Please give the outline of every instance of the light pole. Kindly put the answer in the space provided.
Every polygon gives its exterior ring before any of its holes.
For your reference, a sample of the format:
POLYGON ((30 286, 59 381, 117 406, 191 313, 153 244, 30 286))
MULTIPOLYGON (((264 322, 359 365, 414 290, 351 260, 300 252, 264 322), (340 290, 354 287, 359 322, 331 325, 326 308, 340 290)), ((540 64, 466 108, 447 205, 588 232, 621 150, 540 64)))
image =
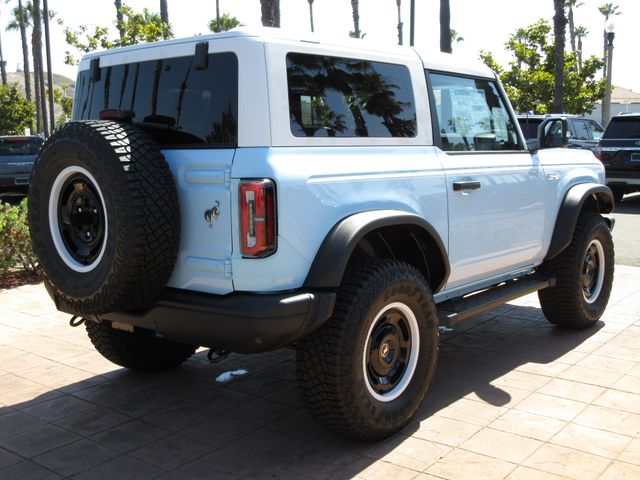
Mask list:
POLYGON ((606 27, 607 49, 607 71, 605 93, 602 105, 602 125, 605 129, 608 124, 610 119, 612 85, 612 66, 613 44, 614 36, 615 38, 614 26, 611 21, 606 27))

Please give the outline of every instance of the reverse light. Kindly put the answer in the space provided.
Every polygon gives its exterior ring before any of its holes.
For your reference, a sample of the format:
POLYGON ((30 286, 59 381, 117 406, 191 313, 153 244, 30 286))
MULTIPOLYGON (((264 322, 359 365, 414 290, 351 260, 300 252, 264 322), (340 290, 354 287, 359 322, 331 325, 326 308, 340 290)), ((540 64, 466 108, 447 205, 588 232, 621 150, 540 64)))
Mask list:
POLYGON ((268 178, 267 179, 243 180, 239 184, 240 214, 240 236, 241 252, 243 257, 258 258, 270 255, 276 251, 276 219, 275 186, 274 182, 268 178))

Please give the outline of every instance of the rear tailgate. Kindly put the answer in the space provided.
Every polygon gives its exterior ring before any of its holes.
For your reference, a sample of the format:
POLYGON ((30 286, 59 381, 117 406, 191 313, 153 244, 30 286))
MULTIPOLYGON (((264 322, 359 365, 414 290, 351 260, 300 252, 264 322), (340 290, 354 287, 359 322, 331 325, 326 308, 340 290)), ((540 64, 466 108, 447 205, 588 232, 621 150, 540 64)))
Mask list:
POLYGON ((632 179, 636 179, 640 180, 640 140, 632 139, 612 139, 608 140, 603 140, 601 149, 602 161, 605 167, 608 182, 615 182, 619 181, 625 183, 632 179))

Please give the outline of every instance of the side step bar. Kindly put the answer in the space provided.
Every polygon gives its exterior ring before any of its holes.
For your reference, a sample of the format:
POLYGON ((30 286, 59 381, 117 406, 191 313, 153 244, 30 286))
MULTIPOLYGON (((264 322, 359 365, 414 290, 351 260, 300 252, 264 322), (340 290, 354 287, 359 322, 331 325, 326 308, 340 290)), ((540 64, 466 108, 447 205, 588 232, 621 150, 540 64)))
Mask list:
POLYGON ((447 301, 437 305, 440 322, 440 326, 450 326, 468 318, 484 312, 503 304, 523 296, 545 288, 555 286, 555 278, 548 279, 532 278, 522 278, 511 280, 489 288, 476 293, 469 294, 460 298, 447 301))

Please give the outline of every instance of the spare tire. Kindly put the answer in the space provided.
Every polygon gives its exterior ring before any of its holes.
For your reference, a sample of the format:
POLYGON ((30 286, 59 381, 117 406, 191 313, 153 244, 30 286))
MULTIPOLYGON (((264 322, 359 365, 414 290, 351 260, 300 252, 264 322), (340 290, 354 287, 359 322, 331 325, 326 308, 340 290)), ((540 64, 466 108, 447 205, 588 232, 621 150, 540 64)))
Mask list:
POLYGON ((151 305, 167 282, 175 265, 179 241, 180 221, 177 191, 168 165, 157 145, 141 130, 133 125, 111 121, 69 122, 55 132, 43 146, 33 170, 29 195, 29 221, 33 245, 51 292, 58 305, 63 304, 66 310, 81 315, 100 314, 115 311, 145 308, 151 305))

